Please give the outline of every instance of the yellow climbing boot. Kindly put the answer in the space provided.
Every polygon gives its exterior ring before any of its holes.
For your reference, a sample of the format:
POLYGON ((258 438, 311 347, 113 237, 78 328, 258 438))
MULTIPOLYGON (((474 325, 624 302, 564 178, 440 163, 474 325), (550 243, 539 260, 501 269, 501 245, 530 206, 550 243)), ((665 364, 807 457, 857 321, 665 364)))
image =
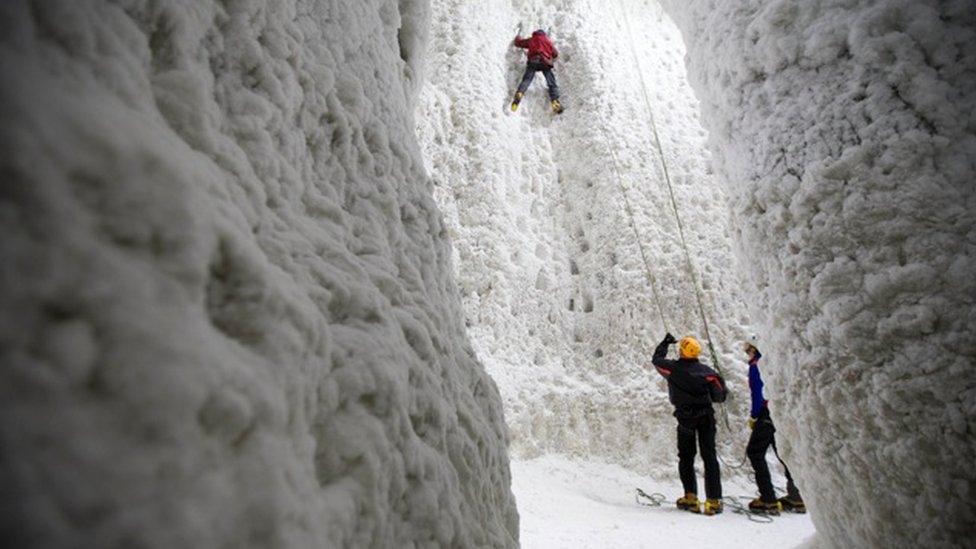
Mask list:
POLYGON ((564 110, 563 106, 561 104, 558 99, 552 99, 550 103, 551 105, 552 111, 557 114, 561 114, 564 110))
POLYGON ((695 513, 701 513, 700 504, 696 494, 688 493, 675 502, 679 510, 686 510, 695 513))
POLYGON ((790 498, 789 495, 778 499, 778 501, 783 511, 786 511, 796 513, 806 513, 805 503, 800 498, 790 498))
POLYGON ((752 513, 771 515, 779 515, 783 505, 778 501, 765 501, 760 498, 756 498, 748 504, 748 508, 752 513))
POLYGON ((512 112, 518 111, 517 110, 524 95, 523 92, 516 92, 516 93, 510 107, 512 112))
POLYGON ((723 511, 723 505, 721 500, 717 499, 706 499, 704 506, 704 514, 709 516, 722 513, 723 511))

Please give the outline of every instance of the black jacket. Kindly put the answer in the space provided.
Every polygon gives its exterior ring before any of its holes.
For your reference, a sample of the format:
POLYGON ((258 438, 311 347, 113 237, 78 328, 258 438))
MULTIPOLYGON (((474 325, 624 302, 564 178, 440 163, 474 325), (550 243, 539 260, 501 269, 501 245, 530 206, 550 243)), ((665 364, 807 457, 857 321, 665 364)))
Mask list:
POLYGON ((725 402, 727 391, 724 380, 712 369, 696 359, 688 359, 670 360, 666 358, 669 345, 663 342, 658 345, 653 355, 652 362, 657 370, 668 381, 669 400, 675 407, 675 416, 680 418, 696 417, 712 413, 712 402, 725 402))

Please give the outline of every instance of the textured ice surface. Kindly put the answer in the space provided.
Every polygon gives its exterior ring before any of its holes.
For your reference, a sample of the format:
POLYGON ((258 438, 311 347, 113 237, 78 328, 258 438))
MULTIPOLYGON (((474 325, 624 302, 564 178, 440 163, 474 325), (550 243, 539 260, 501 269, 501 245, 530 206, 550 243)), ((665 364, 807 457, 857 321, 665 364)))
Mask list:
MULTIPOLYGON (((540 1, 382 0, 234 2, 11 0, 0 5, 0 534, 17 545, 148 546, 512 545, 517 531, 498 390, 475 359, 475 349, 501 387, 515 452, 583 455, 670 476, 674 474, 673 421, 660 380, 640 369, 662 330, 703 335, 637 72, 643 73, 706 307, 732 389, 742 396, 728 406, 734 422, 745 413, 745 381, 729 351, 754 314, 767 344, 767 384, 781 434, 824 541, 831 546, 952 546, 973 538, 976 440, 974 202, 976 27, 971 1, 666 1, 689 43, 687 61, 716 157, 708 158, 696 100, 685 81, 683 38, 655 2, 540 1), (515 116, 505 109, 524 62, 510 42, 518 21, 550 31, 562 53, 557 70, 568 111, 557 119, 549 114, 540 77, 515 116), (642 242, 661 305, 655 301, 637 242, 642 242), (748 283, 739 287, 731 242, 748 283), (622 190, 634 208, 635 236, 622 190)), ((719 434, 726 457, 742 453, 744 431, 719 434)))
MULTIPOLYGON (((742 424, 746 408, 744 366, 730 358, 741 329, 748 321, 732 262, 724 193, 706 167, 705 133, 698 120, 698 105, 685 77, 681 34, 660 9, 637 2, 581 2, 433 0, 425 86, 417 114, 418 134, 457 255, 454 261, 472 343, 502 391, 514 452, 526 457, 553 452, 605 460, 674 478, 676 464, 672 408, 658 374, 645 370, 654 346, 664 334, 663 316, 672 332, 704 335, 637 72, 643 72, 694 265, 704 284, 705 306, 727 376, 740 397, 728 405, 734 427, 742 424), (525 64, 523 52, 510 46, 520 20, 526 33, 540 26, 548 29, 561 55, 555 69, 567 111, 556 118, 549 111, 544 79, 539 74, 515 115, 507 107, 525 64), (621 191, 626 192, 660 300, 659 312, 621 191)), ((718 435, 726 456, 738 462, 745 444, 744 430, 718 435)))
POLYGON ((518 536, 499 394, 469 345, 450 265, 450 249, 417 148, 411 116, 428 15, 426 3, 393 0, 188 2, 10 1, 0 3, 0 413, 1 535, 8 546, 139 547, 510 546, 518 536))
POLYGON ((716 164, 734 208, 735 237, 751 277, 752 307, 783 367, 768 383, 791 410, 778 424, 792 446, 798 476, 824 541, 834 547, 970 547, 976 534, 976 376, 976 186, 976 12, 971 1, 766 2, 670 1, 665 3, 681 27, 689 48, 688 65, 711 135, 716 164))

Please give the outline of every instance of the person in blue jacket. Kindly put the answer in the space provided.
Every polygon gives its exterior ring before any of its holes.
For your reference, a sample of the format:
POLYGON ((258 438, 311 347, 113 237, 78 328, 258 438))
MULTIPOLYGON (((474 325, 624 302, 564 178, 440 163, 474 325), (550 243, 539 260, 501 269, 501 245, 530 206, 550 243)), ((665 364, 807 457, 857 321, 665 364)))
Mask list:
POLYGON ((757 346, 756 336, 752 336, 744 345, 744 349, 748 356, 749 371, 748 378, 751 400, 750 418, 748 424, 752 430, 746 451, 753 468, 760 497, 749 503, 749 509, 754 512, 778 514, 782 509, 801 513, 805 512, 805 505, 786 464, 779 458, 775 443, 775 427, 770 416, 768 402, 763 395, 763 383, 759 368, 759 360, 763 357, 757 346), (767 449, 771 446, 783 467, 787 481, 787 495, 780 499, 776 498, 766 458, 767 449))

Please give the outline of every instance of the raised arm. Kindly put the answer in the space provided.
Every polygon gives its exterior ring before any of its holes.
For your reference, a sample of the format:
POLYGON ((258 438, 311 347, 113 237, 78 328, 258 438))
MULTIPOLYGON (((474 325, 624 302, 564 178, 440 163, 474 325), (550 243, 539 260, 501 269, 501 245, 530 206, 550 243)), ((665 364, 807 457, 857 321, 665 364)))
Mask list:
POLYGON ((673 361, 667 360, 668 349, 670 345, 675 343, 676 339, 668 332, 656 348, 652 357, 652 363, 661 375, 667 377, 671 375, 673 367, 673 361))
POLYGON ((529 44, 529 38, 521 38, 518 34, 515 38, 514 43, 515 46, 523 49, 528 48, 529 44))

